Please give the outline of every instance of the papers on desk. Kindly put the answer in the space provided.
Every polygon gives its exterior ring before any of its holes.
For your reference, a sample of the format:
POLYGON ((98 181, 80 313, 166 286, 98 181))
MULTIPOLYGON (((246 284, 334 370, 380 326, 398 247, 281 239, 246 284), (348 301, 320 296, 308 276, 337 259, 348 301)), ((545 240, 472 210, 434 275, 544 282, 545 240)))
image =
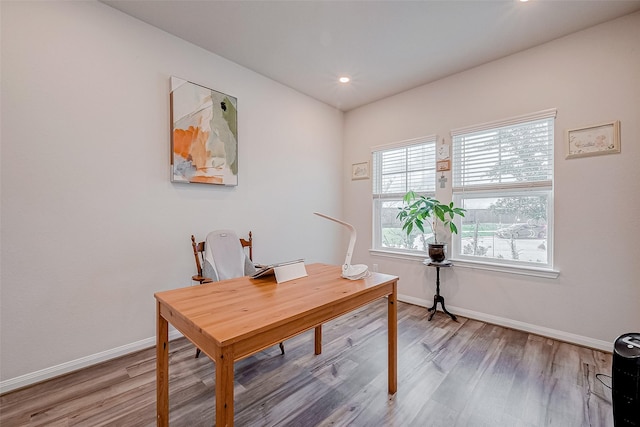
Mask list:
POLYGON ((280 283, 298 278, 307 276, 306 270, 303 259, 296 260, 263 266, 255 273, 250 277, 254 279, 271 275, 275 275, 277 283, 280 283))

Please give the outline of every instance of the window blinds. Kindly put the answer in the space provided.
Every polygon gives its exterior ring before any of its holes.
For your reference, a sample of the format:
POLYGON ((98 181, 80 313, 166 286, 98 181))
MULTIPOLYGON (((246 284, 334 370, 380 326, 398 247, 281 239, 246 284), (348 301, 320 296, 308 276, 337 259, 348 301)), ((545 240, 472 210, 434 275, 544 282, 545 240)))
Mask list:
POLYGON ((435 147, 436 137, 432 136, 379 147, 374 147, 372 151, 373 161, 373 197, 402 197, 407 191, 411 190, 421 193, 435 191, 435 147))
POLYGON ((553 177, 553 150, 555 109, 553 109, 513 119, 452 131, 453 151, 453 191, 494 190, 498 189, 540 187, 551 188, 553 177))

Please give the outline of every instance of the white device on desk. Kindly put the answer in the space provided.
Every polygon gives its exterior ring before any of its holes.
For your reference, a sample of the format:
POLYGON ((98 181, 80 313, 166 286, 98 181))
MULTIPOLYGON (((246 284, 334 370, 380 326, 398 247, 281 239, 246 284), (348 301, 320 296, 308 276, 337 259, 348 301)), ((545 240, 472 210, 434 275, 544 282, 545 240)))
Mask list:
POLYGON ((356 240, 356 229, 350 224, 345 222, 321 213, 314 212, 314 214, 324 218, 338 223, 347 227, 350 231, 350 240, 345 259, 345 261, 342 267, 342 277, 352 280, 358 280, 363 278, 369 276, 368 266, 363 264, 351 265, 351 260, 356 240))

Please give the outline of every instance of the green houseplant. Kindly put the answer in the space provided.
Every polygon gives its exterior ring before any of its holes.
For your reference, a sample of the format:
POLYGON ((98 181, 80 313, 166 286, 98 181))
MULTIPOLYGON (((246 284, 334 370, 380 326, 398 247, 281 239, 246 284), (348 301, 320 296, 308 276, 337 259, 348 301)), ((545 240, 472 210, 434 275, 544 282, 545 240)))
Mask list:
POLYGON ((425 233, 424 224, 426 221, 433 232, 434 242, 429 244, 428 252, 430 257, 433 261, 440 262, 444 261, 446 244, 438 240, 437 229, 437 222, 441 222, 445 229, 449 229, 453 233, 457 234, 458 230, 454 222, 455 216, 458 215, 464 218, 466 210, 459 207, 455 207, 453 202, 448 204, 442 203, 437 199, 421 195, 417 195, 414 191, 409 191, 403 197, 403 206, 398 213, 396 217, 401 221, 403 230, 409 235, 416 228, 425 233))

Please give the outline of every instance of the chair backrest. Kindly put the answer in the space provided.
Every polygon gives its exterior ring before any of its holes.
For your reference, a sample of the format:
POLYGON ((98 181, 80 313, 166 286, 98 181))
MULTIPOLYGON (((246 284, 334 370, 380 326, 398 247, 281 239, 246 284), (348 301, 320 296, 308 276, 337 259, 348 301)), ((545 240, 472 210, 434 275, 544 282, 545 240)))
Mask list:
MULTIPOLYGON (((193 234, 191 237, 192 247, 196 264, 197 271, 197 275, 192 276, 192 279, 201 283, 211 282, 211 278, 208 278, 203 275, 203 267, 205 264, 205 260, 206 246, 205 241, 199 242, 197 243, 193 234)), ((248 235, 248 239, 240 238, 238 239, 233 232, 226 230, 219 230, 209 234, 206 238, 217 240, 221 238, 234 238, 238 240, 242 249, 248 248, 248 255, 250 260, 253 260, 252 252, 253 246, 252 232, 250 231, 248 235), (221 234, 225 234, 225 236, 221 236, 221 234)))

